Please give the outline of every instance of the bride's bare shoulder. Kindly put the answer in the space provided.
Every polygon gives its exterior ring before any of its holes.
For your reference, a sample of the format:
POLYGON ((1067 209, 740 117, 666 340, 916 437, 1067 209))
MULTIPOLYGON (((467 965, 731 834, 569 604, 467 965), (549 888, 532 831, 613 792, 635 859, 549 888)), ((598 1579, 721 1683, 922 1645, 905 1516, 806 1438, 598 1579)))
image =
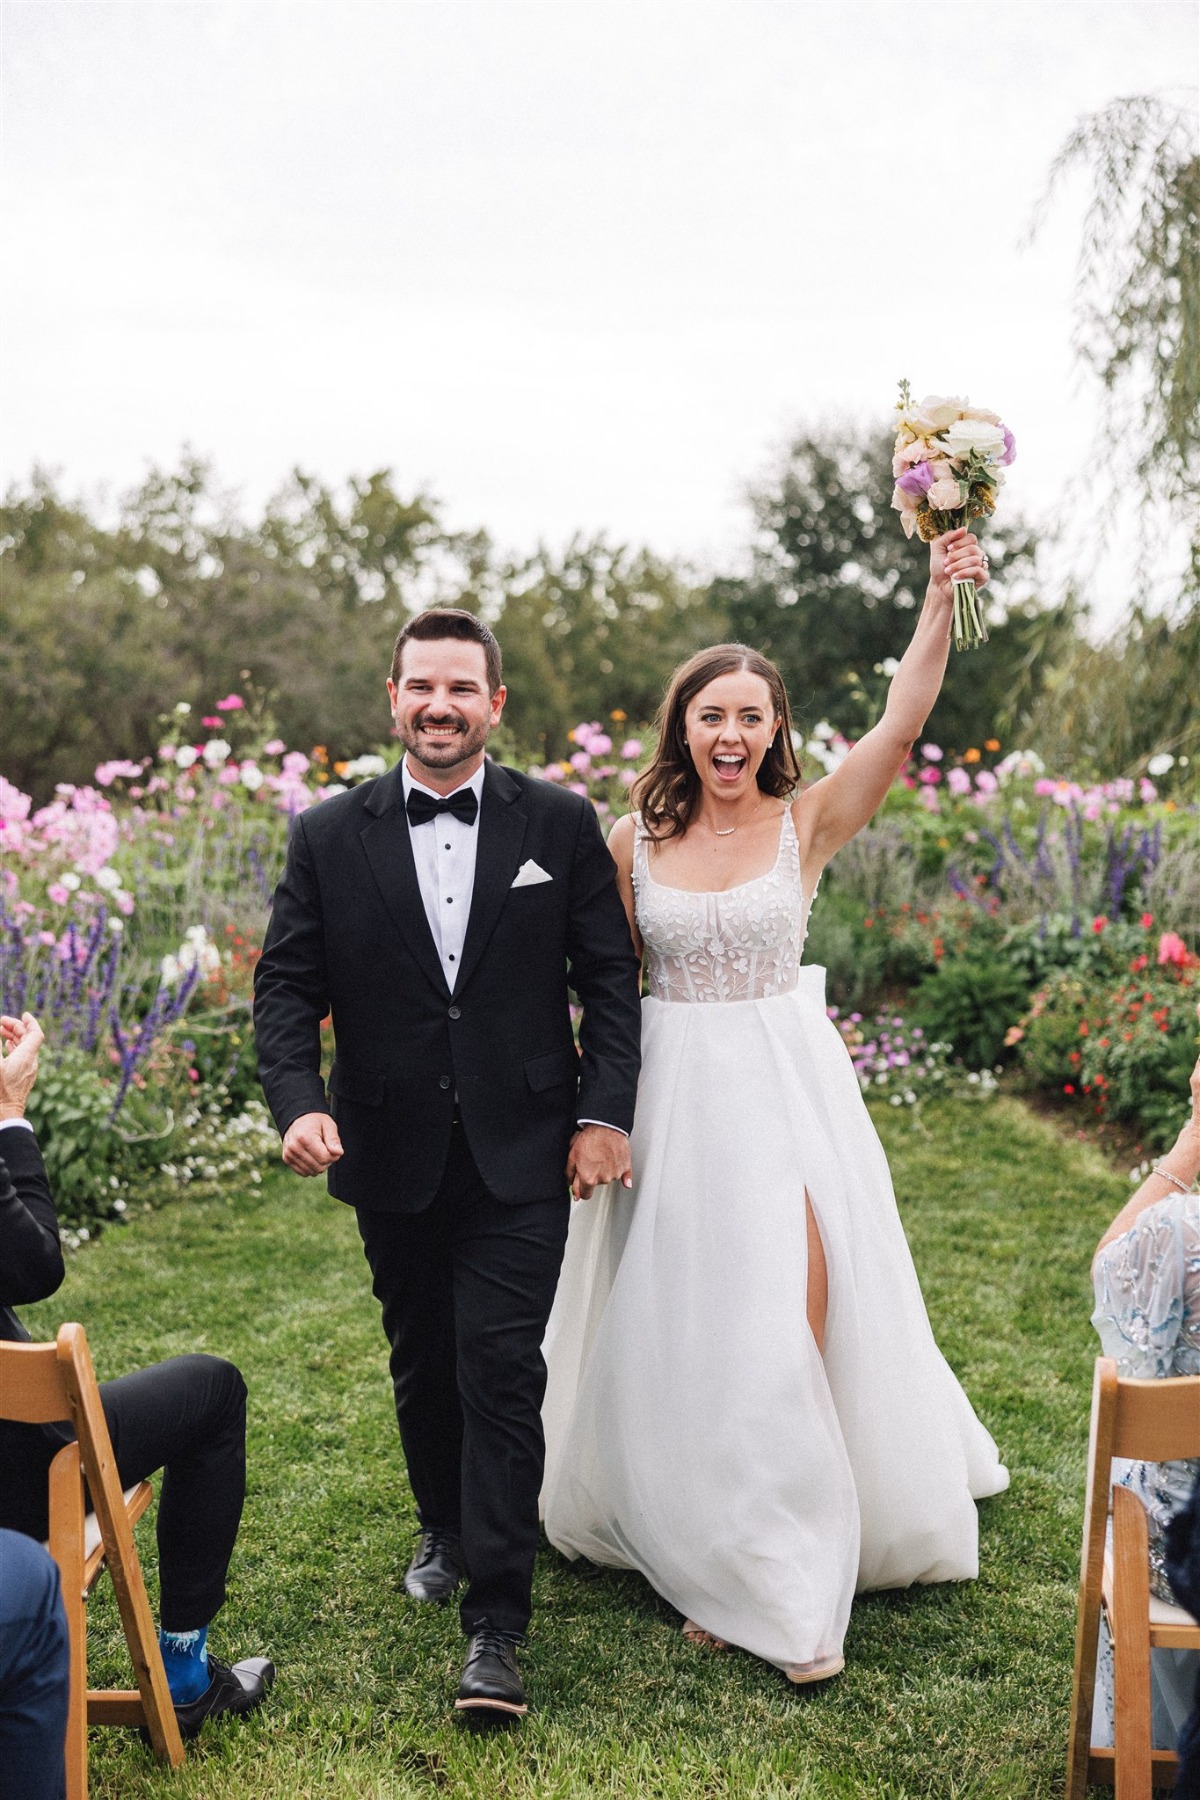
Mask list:
POLYGON ((616 821, 609 834, 607 842, 610 852, 620 868, 627 869, 632 865, 636 832, 636 822, 633 814, 627 814, 616 821))

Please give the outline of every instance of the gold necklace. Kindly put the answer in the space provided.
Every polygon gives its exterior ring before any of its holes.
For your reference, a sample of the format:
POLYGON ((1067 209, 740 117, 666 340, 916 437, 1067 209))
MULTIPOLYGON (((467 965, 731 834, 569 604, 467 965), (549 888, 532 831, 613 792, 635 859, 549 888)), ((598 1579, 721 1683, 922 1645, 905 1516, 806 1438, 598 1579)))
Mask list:
MULTIPOLYGON (((749 819, 727 828, 719 829, 710 825, 706 826, 714 836, 721 837, 731 835, 739 829, 741 823, 749 822, 749 819)), ((760 794, 760 799, 748 817, 753 818, 762 805, 762 798, 760 794)))

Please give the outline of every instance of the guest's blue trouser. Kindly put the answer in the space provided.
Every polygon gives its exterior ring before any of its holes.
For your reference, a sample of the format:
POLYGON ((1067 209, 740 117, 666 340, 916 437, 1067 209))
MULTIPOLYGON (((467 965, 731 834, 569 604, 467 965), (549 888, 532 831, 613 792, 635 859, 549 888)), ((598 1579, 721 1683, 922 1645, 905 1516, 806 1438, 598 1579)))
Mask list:
POLYGON ((22 1534, 0 1529, 0 1800, 62 1800, 65 1795, 64 1745, 69 1699, 69 1640, 57 1566, 40 1544, 22 1534))

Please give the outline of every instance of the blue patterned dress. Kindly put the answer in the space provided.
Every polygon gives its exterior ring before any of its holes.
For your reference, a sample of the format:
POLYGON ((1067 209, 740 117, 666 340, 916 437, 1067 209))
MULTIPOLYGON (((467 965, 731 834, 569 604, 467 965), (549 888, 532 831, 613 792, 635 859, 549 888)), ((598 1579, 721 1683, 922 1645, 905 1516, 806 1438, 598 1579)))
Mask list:
MULTIPOLYGON (((1151 1379, 1200 1374, 1200 1195, 1174 1194, 1144 1210, 1127 1232, 1104 1247, 1092 1268, 1096 1305, 1092 1320, 1105 1354, 1115 1360, 1122 1378, 1151 1379)), ((1114 1478, 1137 1494, 1148 1513, 1152 1591, 1164 1600, 1174 1601, 1163 1567, 1163 1536, 1167 1522, 1187 1502, 1200 1471, 1200 1459, 1168 1463, 1114 1462, 1114 1478)), ((1200 1659, 1199 1653, 1157 1650, 1152 1653, 1153 1725, 1155 1747, 1172 1748, 1190 1706, 1200 1659)), ((1112 1744, 1112 1647, 1105 1632, 1101 1637, 1093 1743, 1112 1744)))

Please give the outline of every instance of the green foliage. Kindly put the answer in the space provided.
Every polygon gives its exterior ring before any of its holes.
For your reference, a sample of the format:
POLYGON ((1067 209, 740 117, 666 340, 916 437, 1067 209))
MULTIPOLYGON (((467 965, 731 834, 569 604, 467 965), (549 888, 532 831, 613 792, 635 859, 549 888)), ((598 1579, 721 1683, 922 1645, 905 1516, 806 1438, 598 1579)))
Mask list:
POLYGON ((1142 1130, 1150 1146, 1168 1145, 1188 1115, 1188 1079, 1197 1051, 1196 1011, 1197 981, 1194 969, 1169 970, 1150 968, 1116 979, 1111 975, 1058 974, 1035 995, 1027 1017, 1022 1022, 1021 1065, 1038 1085, 1063 1094, 1108 1119, 1129 1121, 1142 1130))
POLYGON ((1019 972, 1005 961, 968 957, 947 961, 921 982, 912 998, 910 1013, 929 1035, 952 1043, 955 1055, 971 1070, 994 1068, 1003 1054, 1005 1037, 1020 1016, 1029 992, 1019 972))
POLYGON ((27 1116, 36 1133, 60 1216, 71 1225, 88 1227, 113 1216, 115 1203, 127 1186, 128 1160, 126 1139, 109 1124, 114 1091, 111 1082, 105 1081, 91 1056, 76 1048, 57 1051, 42 1050, 39 1073, 27 1106, 27 1116))
POLYGON ((1200 160, 1195 103, 1177 107, 1152 94, 1123 97, 1079 121, 1055 159, 1042 212, 1062 177, 1082 164, 1093 180, 1076 280, 1074 344, 1078 357, 1100 377, 1107 411, 1098 441, 1107 443, 1114 486, 1125 487, 1132 443, 1136 470, 1148 502, 1173 500, 1192 535, 1192 585, 1200 581, 1200 533, 1197 523, 1200 494, 1200 160))

